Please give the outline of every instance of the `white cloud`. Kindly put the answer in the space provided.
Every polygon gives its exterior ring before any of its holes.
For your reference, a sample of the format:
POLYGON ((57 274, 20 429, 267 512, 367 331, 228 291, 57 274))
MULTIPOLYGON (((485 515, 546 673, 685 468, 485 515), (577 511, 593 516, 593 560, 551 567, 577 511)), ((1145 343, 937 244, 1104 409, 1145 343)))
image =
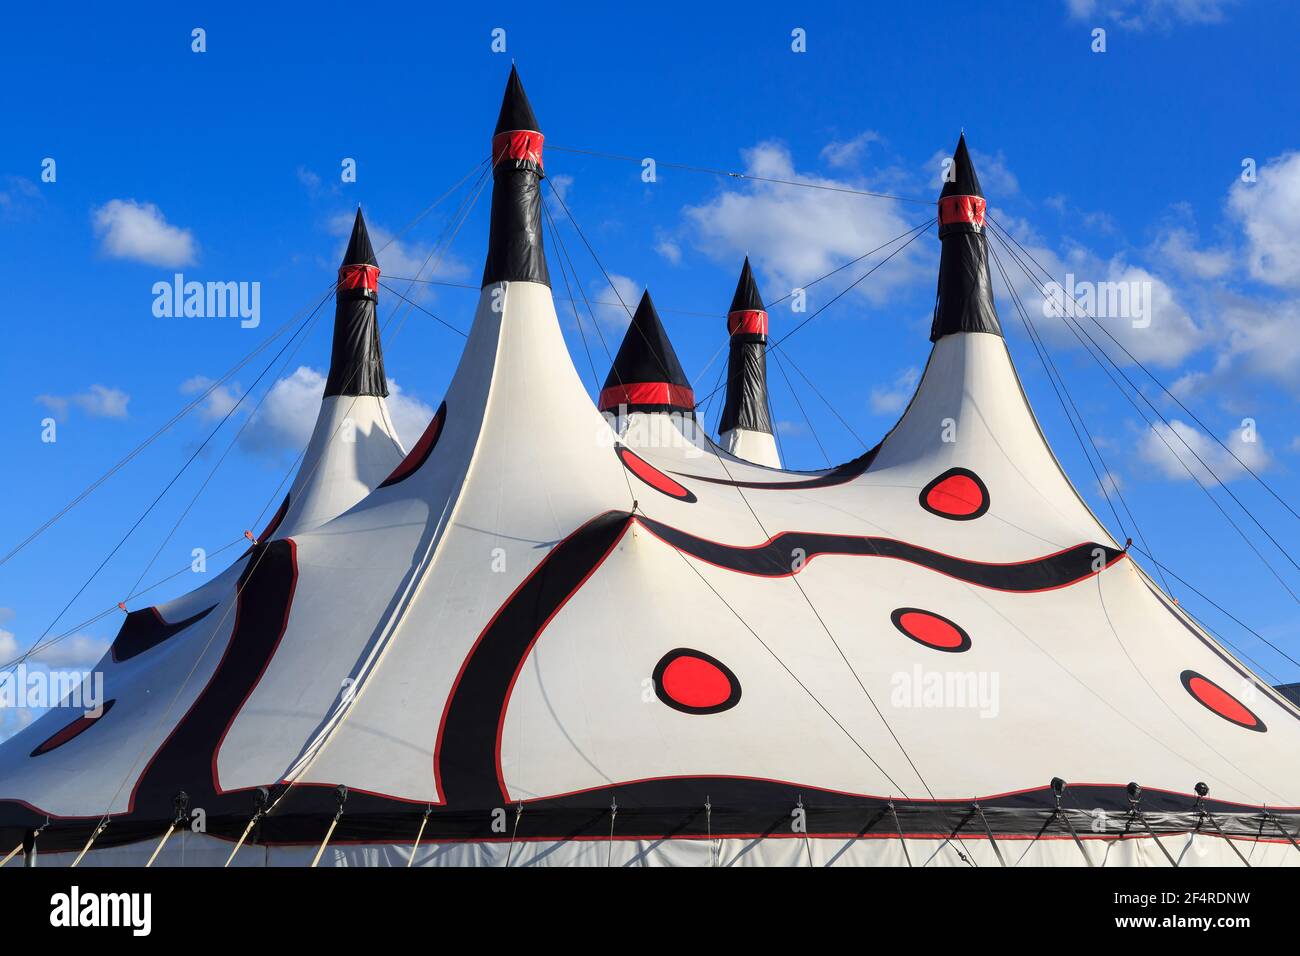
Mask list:
MULTIPOLYGON (((449 252, 445 246, 438 252, 433 246, 423 245, 404 238, 395 238, 390 231, 372 222, 367 222, 367 227, 381 271, 381 281, 417 278, 425 280, 456 280, 470 275, 468 266, 449 252)), ((329 223, 330 232, 341 239, 337 247, 336 261, 341 260, 354 224, 355 212, 345 212, 332 217, 329 223)), ((408 292, 405 288, 398 288, 401 293, 411 298, 428 293, 427 287, 408 292)))
POLYGON ((212 387, 215 381, 207 376, 196 375, 182 383, 179 390, 183 395, 195 395, 212 389, 205 397, 200 405, 199 414, 202 421, 211 421, 222 419, 236 407, 242 394, 241 386, 237 383, 227 383, 212 387))
POLYGON ((38 651, 29 658, 30 661, 54 668, 88 668, 100 660, 108 650, 110 642, 106 640, 76 633, 38 651))
POLYGON ((1065 0, 1069 16, 1076 20, 1109 20, 1127 28, 1141 30, 1149 27, 1167 28, 1175 24, 1206 24, 1223 22, 1226 11, 1236 0, 1065 0))
POLYGON ((0 218, 19 218, 42 200, 39 187, 32 181, 19 176, 9 175, 0 178, 3 186, 0 190, 0 218))
MULTIPOLYGON (((993 219, 1008 230, 1056 283, 1067 283, 1073 277, 1075 298, 1086 306, 1077 310, 1080 325, 1118 364, 1132 364, 1129 356, 1111 341, 1111 336, 1140 363, 1165 368, 1176 367, 1211 341, 1212 332, 1195 321, 1170 285, 1146 268, 1130 264, 1122 255, 1104 259, 1082 246, 1072 246, 1062 256, 1024 236, 1016 223, 996 214, 993 219), (1128 307, 1116 309, 1107 289, 1124 291, 1129 298, 1128 307), (1090 289, 1093 305, 1089 306, 1084 289, 1090 289)), ((999 240, 1000 231, 991 230, 990 248, 1001 261, 1036 327, 1054 346, 1076 348, 1081 345, 1063 317, 1045 314, 1044 286, 1027 278, 999 240)), ((1014 303, 1001 296, 1001 314, 1004 327, 1013 322, 1018 326, 1014 303)), ((1005 289, 1000 271, 992 265, 995 287, 1001 295, 1005 289)), ((1067 314, 1075 314, 1067 298, 1062 300, 1067 314)))
MULTIPOLYGON (((290 375, 276 382, 240 438, 240 444, 247 452, 280 461, 297 455, 307 444, 319 413, 325 382, 325 375, 313 368, 301 366, 290 375)), ((390 378, 388 382, 390 394, 386 402, 399 439, 408 450, 417 441, 432 417, 433 409, 417 398, 404 392, 397 382, 390 378)))
POLYGON ((92 211, 92 217, 95 233, 101 238, 101 250, 110 257, 132 260, 153 265, 175 267, 193 264, 196 260, 196 243, 190 230, 168 224, 160 208, 151 203, 140 203, 133 199, 114 199, 92 211))
POLYGON ((879 385, 872 388, 869 399, 872 412, 879 415, 900 413, 904 409, 914 393, 920 377, 920 369, 914 366, 903 370, 895 379, 892 385, 879 385))
POLYGON ((626 329, 630 318, 629 311, 634 313, 644 291, 642 285, 632 278, 615 273, 609 273, 609 282, 602 276, 591 281, 589 285, 589 300, 596 317, 608 327, 621 331, 626 329))
POLYGON ((1174 228, 1162 235, 1156 243, 1156 251, 1162 259, 1183 274, 1204 280, 1220 279, 1229 273, 1233 265, 1233 256, 1227 250, 1202 250, 1196 248, 1196 238, 1188 229, 1174 228))
POLYGON ((571 188, 574 182, 574 176, 566 174, 557 174, 546 177, 551 187, 558 195, 561 199, 567 202, 569 198, 571 188))
POLYGON ((1169 425, 1158 423, 1145 431, 1137 447, 1141 458, 1158 469, 1164 477, 1174 480, 1192 480, 1192 475, 1208 486, 1216 483, 1215 475, 1224 483, 1246 475, 1246 466, 1257 473, 1269 467, 1272 459, 1259 435, 1251 442, 1244 430, 1234 430, 1224 441, 1231 453, 1201 431, 1178 419, 1172 419, 1169 425))
POLYGON ((20 652, 17 640, 13 632, 4 629, 0 629, 0 665, 8 664, 19 656, 20 652))
MULTIPOLYGON (((840 192, 750 180, 723 192, 704 204, 683 209, 690 236, 707 255, 733 268, 747 253, 774 285, 763 290, 767 297, 776 298, 907 232, 916 223, 902 217, 897 204, 866 198, 855 198, 840 192)), ((743 152, 746 171, 751 176, 804 182, 839 188, 871 188, 866 180, 837 180, 798 171, 786 146, 766 141, 743 152)), ((872 301, 884 301, 895 288, 911 282, 921 274, 918 264, 926 254, 933 255, 932 244, 913 243, 857 288, 872 301)), ((898 247, 892 247, 873 256, 872 265, 898 247)))
POLYGON ((290 375, 275 382, 251 421, 241 435, 240 444, 245 450, 279 459, 287 455, 295 455, 306 446, 319 413, 325 382, 324 375, 311 367, 300 366, 290 375))
POLYGON ((128 415, 127 407, 130 400, 129 394, 120 389, 93 383, 86 391, 70 395, 54 395, 44 394, 37 396, 36 401, 44 405, 61 421, 66 419, 70 408, 77 407, 91 417, 125 419, 128 415))
POLYGON ((680 246, 677 242, 667 239, 659 241, 655 247, 657 252, 667 260, 674 265, 680 264, 682 257, 682 252, 680 246))
POLYGON ((848 140, 842 141, 834 141, 826 145, 820 153, 822 160, 832 167, 837 168, 853 167, 865 154, 869 146, 873 143, 879 142, 883 139, 877 132, 867 130, 848 140))
POLYGON ((1228 203, 1230 213, 1239 223, 1247 240, 1248 268, 1252 278, 1276 286, 1300 288, 1300 151, 1294 151, 1265 163, 1257 169, 1257 183, 1236 181, 1230 189, 1228 203))
POLYGON ((296 168, 296 176, 300 183, 310 193, 314 193, 319 190, 322 182, 321 177, 315 172, 304 166, 301 165, 296 168))

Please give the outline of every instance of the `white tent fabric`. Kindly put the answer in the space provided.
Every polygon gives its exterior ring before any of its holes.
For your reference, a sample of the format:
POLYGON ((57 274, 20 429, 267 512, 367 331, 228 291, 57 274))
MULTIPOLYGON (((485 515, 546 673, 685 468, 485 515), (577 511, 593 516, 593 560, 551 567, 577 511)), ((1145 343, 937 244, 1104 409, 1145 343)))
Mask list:
POLYGON ((1300 712, 1244 666, 1154 585, 1078 496, 1039 431, 1000 334, 979 330, 939 336, 911 405, 876 450, 835 470, 804 474, 761 467, 680 428, 669 415, 631 415, 617 435, 586 394, 561 336, 549 286, 527 278, 485 284, 464 353, 429 433, 391 477, 395 443, 380 399, 346 411, 327 402, 311 446, 321 479, 299 476, 284 525, 237 572, 243 583, 177 603, 187 610, 218 601, 204 619, 125 661, 102 663, 113 708, 92 727, 35 756, 67 719, 49 714, 0 748, 0 805, 73 823, 111 817, 104 843, 82 865, 146 858, 173 792, 183 788, 208 811, 211 836, 168 844, 166 861, 219 863, 248 820, 256 787, 271 787, 271 812, 241 865, 309 863, 334 811, 333 787, 348 787, 338 839, 322 860, 332 865, 405 865, 424 811, 432 823, 415 861, 439 865, 968 865, 1000 865, 971 800, 987 808, 1004 858, 1025 865, 1083 865, 1073 825, 1098 865, 1168 865, 1145 828, 1154 820, 1166 849, 1184 864, 1240 862, 1214 825, 1191 827, 1193 784, 1207 782, 1215 814, 1235 833, 1258 818, 1256 839, 1233 841, 1256 862, 1297 865, 1300 855, 1262 811, 1300 805, 1300 712), (1140 780, 1149 819, 1128 812, 1123 786, 1140 780), (1051 777, 1070 780, 1064 821, 1052 813, 1051 777), (351 452, 330 437, 343 414, 359 423, 351 452))

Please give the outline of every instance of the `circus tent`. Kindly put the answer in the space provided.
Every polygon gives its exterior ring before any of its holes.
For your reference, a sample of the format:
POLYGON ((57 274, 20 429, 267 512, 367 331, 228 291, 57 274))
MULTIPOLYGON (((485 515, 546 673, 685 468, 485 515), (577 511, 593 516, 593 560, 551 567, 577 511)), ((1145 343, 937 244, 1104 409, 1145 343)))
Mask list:
MULTIPOLYGON (((596 404, 585 391, 560 333, 543 242, 544 136, 513 68, 492 143, 491 232, 478 308, 446 396, 419 442, 404 455, 388 420, 374 309, 378 271, 360 215, 340 274, 333 363, 317 429, 279 521, 232 569, 197 593, 131 619, 101 665, 110 702, 95 719, 53 710, 0 747, 0 837, 38 847, 42 863, 132 864, 148 860, 171 825, 201 807, 205 832, 186 834, 186 864, 277 865, 1010 865, 1241 864, 1247 840, 1255 862, 1300 865, 1293 835, 1300 826, 1300 713, 1169 598, 1090 511, 1048 446, 1018 380, 995 310, 987 247, 987 206, 963 137, 936 210, 941 254, 929 360, 903 417, 869 453, 823 472, 781 471, 766 398, 767 315, 747 260, 729 313, 730 363, 721 446, 695 425, 696 398, 647 291, 636 309, 596 404)), ((159 859, 178 863, 176 839, 159 859)))

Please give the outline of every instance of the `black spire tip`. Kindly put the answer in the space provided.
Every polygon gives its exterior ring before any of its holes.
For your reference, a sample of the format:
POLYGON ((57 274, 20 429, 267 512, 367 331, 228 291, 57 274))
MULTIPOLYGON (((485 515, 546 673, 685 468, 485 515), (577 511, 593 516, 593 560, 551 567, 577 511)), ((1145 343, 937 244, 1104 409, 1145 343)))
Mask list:
POLYGON ((541 132, 538 123, 515 66, 512 65, 494 135, 509 131, 526 130, 541 132))
POLYGON ((971 195, 983 197, 983 193, 970 157, 963 132, 960 136, 952 158, 951 174, 952 178, 944 183, 940 196, 941 199, 953 195, 971 195))
POLYGON ((358 206, 353 228, 347 249, 342 262, 343 266, 364 264, 377 266, 378 265, 363 217, 360 206, 358 206))
POLYGON ((729 311, 766 311, 764 306, 755 281, 748 257, 746 256, 729 311))
POLYGON ((689 388, 689 383, 663 326, 648 290, 645 290, 630 323, 605 383, 605 388, 640 383, 662 383, 689 388))

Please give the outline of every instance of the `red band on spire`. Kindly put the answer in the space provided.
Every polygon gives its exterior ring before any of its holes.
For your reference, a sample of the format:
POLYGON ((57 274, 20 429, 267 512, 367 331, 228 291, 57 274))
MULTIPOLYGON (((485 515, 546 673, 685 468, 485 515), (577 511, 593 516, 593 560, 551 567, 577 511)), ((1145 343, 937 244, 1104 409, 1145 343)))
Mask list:
POLYGON ((492 138, 492 159, 494 167, 505 160, 530 161, 541 167, 544 136, 540 132, 528 130, 518 130, 499 133, 492 138))
POLYGON ((369 291, 376 292, 380 270, 378 266, 363 264, 347 265, 339 268, 338 290, 364 289, 369 291))
POLYGON ((693 391, 690 387, 673 385, 668 383, 635 383, 609 387, 602 390, 599 399, 599 409, 603 411, 616 409, 621 405, 665 405, 679 407, 685 409, 693 409, 695 404, 693 391))
POLYGON ((739 334, 755 334, 767 336, 768 332, 768 315, 766 311, 758 310, 739 310, 728 313, 728 324, 729 334, 733 336, 739 334))
POLYGON ((967 223, 983 228, 985 221, 986 200, 984 197, 969 195, 954 195, 941 198, 939 202, 939 225, 967 223))

